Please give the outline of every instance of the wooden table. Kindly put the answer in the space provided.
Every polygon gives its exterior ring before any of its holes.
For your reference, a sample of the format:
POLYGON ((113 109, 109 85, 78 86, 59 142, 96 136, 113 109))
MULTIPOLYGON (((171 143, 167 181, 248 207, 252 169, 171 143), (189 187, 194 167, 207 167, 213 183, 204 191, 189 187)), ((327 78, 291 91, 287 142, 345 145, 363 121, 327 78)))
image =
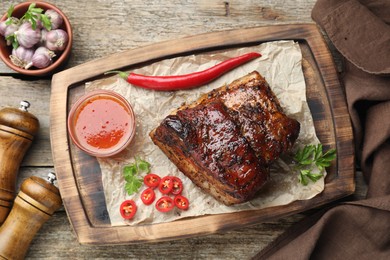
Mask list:
MULTIPOLYGON (((316 0, 301 1, 285 0, 266 1, 244 0, 227 1, 205 0, 192 1, 188 0, 161 1, 145 0, 97 0, 83 1, 65 0, 59 1, 52 0, 69 18, 74 30, 74 40, 72 52, 67 68, 123 50, 135 48, 162 41, 180 38, 201 33, 268 25, 295 23, 312 23, 311 12, 316 0)), ((160 258, 184 258, 243 259, 252 257, 287 229, 312 211, 287 217, 269 222, 236 229, 222 234, 215 234, 201 237, 149 244, 143 244, 119 246, 87 246, 79 244, 68 220, 65 210, 62 208, 46 223, 33 240, 27 258, 160 258)), ((46 177, 47 173, 54 170, 51 151, 49 125, 50 127, 49 108, 51 78, 28 78, 15 73, 0 62, 0 108, 11 106, 18 106, 20 100, 28 100, 31 104, 30 112, 39 118, 41 127, 38 135, 22 164, 18 179, 19 184, 26 178, 32 175, 46 177)), ((354 200, 365 197, 366 187, 359 170, 356 175, 356 192, 347 199, 354 200)), ((339 72, 342 68, 338 53, 331 47, 339 72)), ((13 1, 2 1, 0 12, 4 13, 13 1)))

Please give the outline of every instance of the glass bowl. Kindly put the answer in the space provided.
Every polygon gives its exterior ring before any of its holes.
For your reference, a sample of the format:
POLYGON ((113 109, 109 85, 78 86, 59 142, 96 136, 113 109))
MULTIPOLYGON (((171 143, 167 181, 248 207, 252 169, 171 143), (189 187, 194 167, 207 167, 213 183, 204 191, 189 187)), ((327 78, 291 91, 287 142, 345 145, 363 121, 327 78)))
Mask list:
POLYGON ((123 151, 131 142, 135 134, 136 123, 135 116, 133 109, 129 102, 122 96, 116 92, 104 90, 96 90, 86 94, 76 101, 69 112, 67 125, 69 134, 74 144, 83 151, 90 155, 98 157, 111 157, 123 151))

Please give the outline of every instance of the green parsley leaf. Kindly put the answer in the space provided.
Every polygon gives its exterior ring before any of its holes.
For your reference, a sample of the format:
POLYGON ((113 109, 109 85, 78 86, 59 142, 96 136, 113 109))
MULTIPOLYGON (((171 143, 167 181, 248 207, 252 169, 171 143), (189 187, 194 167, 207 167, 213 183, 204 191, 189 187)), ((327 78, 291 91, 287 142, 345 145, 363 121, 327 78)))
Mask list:
POLYGON ((50 18, 48 16, 44 14, 43 13, 40 17, 40 21, 41 20, 43 25, 47 31, 50 31, 51 30, 51 26, 52 26, 50 18))
POLYGON ((136 161, 138 169, 139 170, 145 173, 149 173, 150 171, 150 164, 147 162, 143 160, 139 159, 136 161))
POLYGON ((137 168, 135 164, 130 164, 132 165, 128 165, 123 168, 123 173, 125 178, 127 177, 131 177, 136 175, 137 173, 137 168))
POLYGON ((323 174, 321 173, 315 174, 317 173, 311 173, 311 171, 309 170, 300 170, 300 173, 298 177, 299 182, 305 186, 308 185, 309 179, 313 182, 315 182, 319 180, 319 179, 323 177, 323 174))
POLYGON ((321 169, 326 168, 324 167, 329 167, 331 165, 331 161, 333 161, 336 157, 336 151, 335 149, 331 149, 329 150, 319 158, 315 161, 315 164, 321 169))
POLYGON ((310 174, 307 174, 307 177, 313 182, 315 182, 322 178, 324 175, 321 173, 316 174, 312 173, 308 173, 310 174))
POLYGON ((313 154, 315 151, 315 146, 313 145, 307 145, 301 150, 299 150, 294 158, 299 164, 304 165, 308 165, 312 163, 312 160, 313 154))
POLYGON ((128 195, 131 195, 137 192, 142 185, 142 179, 138 178, 134 176, 132 178, 125 180, 127 181, 125 185, 125 190, 127 191, 128 195))
POLYGON ((307 170, 301 170, 299 175, 298 178, 299 182, 305 186, 308 185, 308 178, 306 177, 309 171, 307 170))
POLYGON ((298 178, 299 182, 303 184, 303 185, 307 185, 309 180, 313 182, 317 181, 324 176, 322 172, 323 172, 325 168, 330 166, 332 161, 336 158, 336 149, 331 149, 324 153, 323 152, 323 147, 321 143, 317 145, 306 145, 303 149, 299 149, 295 154, 294 159, 297 164, 297 169, 299 170, 299 174, 298 178), (312 173, 312 169, 316 166, 320 173, 312 173))
POLYGON ((24 14, 20 20, 23 21, 25 20, 30 22, 32 26, 32 29, 36 30, 38 21, 41 21, 43 26, 48 30, 51 30, 51 22, 49 18, 44 14, 42 14, 44 10, 41 8, 37 8, 35 3, 31 3, 33 4, 30 4, 28 9, 25 14, 24 14))
POLYGON ((143 181, 143 179, 139 177, 140 174, 149 173, 151 164, 137 157, 134 163, 127 165, 123 168, 123 174, 126 182, 125 187, 125 189, 129 195, 131 195, 137 192, 142 185, 143 181))
POLYGON ((8 35, 5 39, 8 41, 6 42, 12 43, 13 49, 15 49, 19 47, 19 44, 16 38, 15 34, 10 34, 12 35, 8 35))
POLYGON ((12 16, 12 14, 14 10, 14 5, 11 5, 7 11, 7 18, 11 18, 12 16))

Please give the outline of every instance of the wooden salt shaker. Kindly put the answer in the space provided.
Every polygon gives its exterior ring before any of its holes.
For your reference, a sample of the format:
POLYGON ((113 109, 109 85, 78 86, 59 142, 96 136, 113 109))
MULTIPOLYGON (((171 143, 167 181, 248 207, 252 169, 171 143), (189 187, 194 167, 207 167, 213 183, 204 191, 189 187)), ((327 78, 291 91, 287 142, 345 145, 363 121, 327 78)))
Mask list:
POLYGON ((54 180, 56 179, 54 173, 49 173, 47 180, 34 176, 26 179, 21 186, 20 191, 16 197, 12 210, 6 220, 0 228, 0 259, 24 259, 30 244, 35 235, 41 227, 52 215, 55 211, 61 207, 62 203, 59 191, 56 186, 53 185, 54 180))
POLYGON ((13 201, 15 197, 16 182, 20 164, 26 152, 30 146, 34 137, 38 131, 39 127, 39 122, 37 118, 26 110, 31 105, 26 101, 21 101, 20 108, 3 108, 0 112, 0 225, 4 222, 10 210, 11 210, 13 201))

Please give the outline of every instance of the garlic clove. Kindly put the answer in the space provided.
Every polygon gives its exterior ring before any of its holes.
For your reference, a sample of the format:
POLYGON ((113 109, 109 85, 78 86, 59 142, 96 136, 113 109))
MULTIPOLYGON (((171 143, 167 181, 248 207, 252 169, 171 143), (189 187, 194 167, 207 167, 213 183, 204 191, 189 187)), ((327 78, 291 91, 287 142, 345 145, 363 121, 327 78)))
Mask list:
POLYGON ((48 9, 45 13, 45 15, 47 15, 51 22, 51 28, 52 30, 60 28, 63 22, 63 18, 59 13, 52 9, 48 9))
POLYGON ((34 55, 32 61, 33 65, 38 68, 44 68, 49 66, 52 62, 51 58, 49 56, 42 53, 40 54, 34 55))
POLYGON ((25 48, 23 46, 19 46, 18 48, 12 50, 12 54, 10 55, 10 59, 13 64, 21 68, 23 68, 29 63, 32 61, 32 58, 34 54, 34 50, 25 48))
POLYGON ((49 55, 50 58, 54 58, 56 56, 55 52, 54 52, 43 46, 40 47, 36 49, 34 54, 39 54, 43 53, 49 55))
POLYGON ((34 66, 34 67, 39 68, 45 68, 52 64, 53 60, 51 59, 56 56, 54 52, 49 50, 45 47, 40 47, 35 50, 35 51, 31 61, 27 64, 26 64, 24 68, 27 69, 28 69, 34 66))
POLYGON ((37 29, 34 30, 29 22, 24 22, 15 33, 18 43, 22 46, 26 48, 31 48, 40 41, 41 37, 41 30, 37 29))
POLYGON ((31 62, 25 66, 25 69, 28 69, 32 67, 33 66, 37 68, 45 68, 52 64, 52 60, 49 56, 44 54, 45 53, 42 53, 38 54, 34 54, 34 55, 31 62))
POLYGON ((68 35, 65 30, 59 29, 49 31, 46 35, 46 42, 45 46, 49 49, 53 51, 62 51, 66 48, 69 38, 68 40, 68 35))
POLYGON ((6 37, 14 33, 19 27, 19 19, 14 17, 10 17, 4 21, 0 22, 0 35, 2 35, 5 37, 6 37), (10 24, 6 24, 10 22, 8 21, 12 21, 11 22, 10 24))

